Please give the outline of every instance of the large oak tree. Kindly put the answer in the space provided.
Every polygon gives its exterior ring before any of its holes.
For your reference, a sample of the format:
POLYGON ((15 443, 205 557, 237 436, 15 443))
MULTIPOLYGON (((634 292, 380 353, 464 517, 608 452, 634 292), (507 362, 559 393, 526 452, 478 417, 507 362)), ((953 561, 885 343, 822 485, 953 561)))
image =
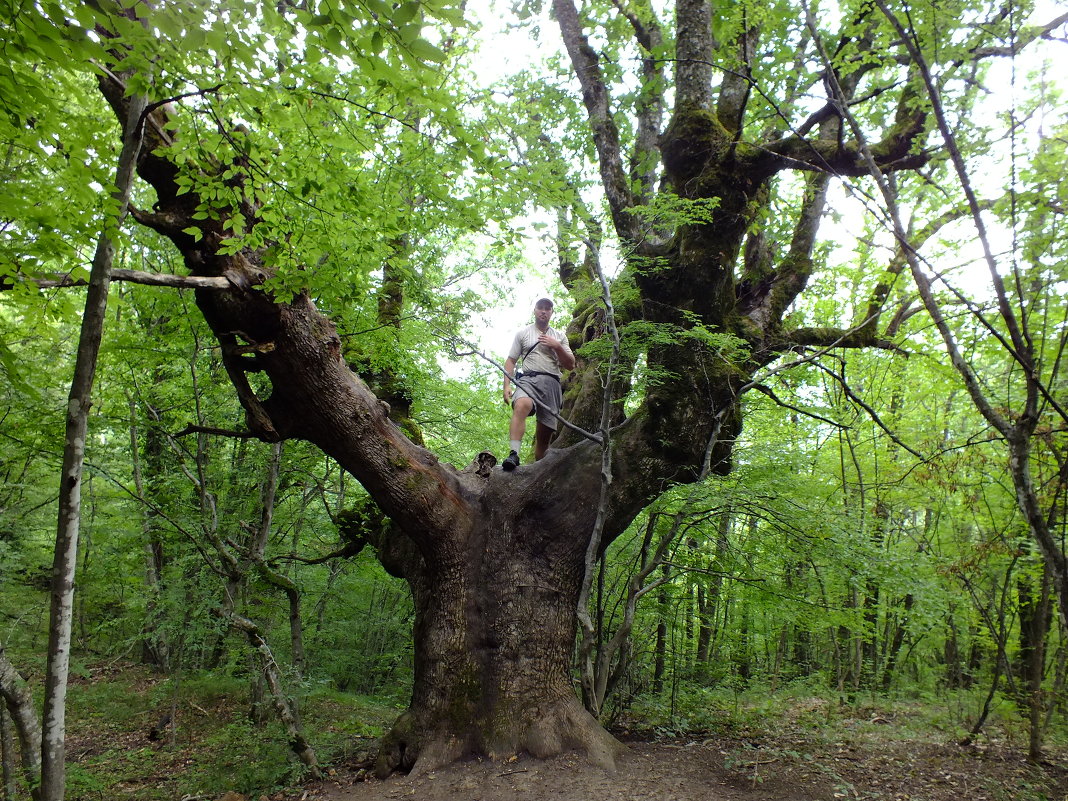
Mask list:
MULTIPOLYGON (((138 174, 154 194, 151 208, 134 209, 135 220, 169 239, 181 254, 199 307, 216 336, 251 432, 264 440, 304 439, 320 447, 360 481, 390 522, 374 543, 385 569, 409 582, 415 604, 415 684, 410 705, 383 742, 378 770, 427 768, 473 752, 501 757, 522 750, 542 757, 575 747, 610 765, 622 748, 578 701, 571 677, 577 613, 595 529, 601 551, 665 488, 730 469, 731 451, 742 424, 741 400, 760 370, 789 354, 830 347, 885 347, 883 311, 901 261, 870 277, 870 303, 838 327, 806 327, 793 322, 789 312, 823 262, 817 246, 830 183, 837 177, 922 170, 939 153, 930 135, 929 106, 912 54, 871 2, 842 2, 819 18, 813 5, 681 0, 671 10, 625 0, 577 7, 574 0, 554 0, 551 7, 585 111, 584 129, 596 161, 610 232, 625 260, 611 287, 626 343, 621 362, 609 365, 604 297, 594 272, 596 236, 586 235, 587 259, 575 260, 562 247, 561 276, 576 298, 571 341, 581 358, 569 381, 564 416, 572 423, 543 460, 506 474, 484 457, 463 470, 441 462, 402 426, 404 392, 392 392, 388 404, 351 368, 334 323, 315 307, 331 249, 321 239, 299 237, 293 214, 279 216, 270 202, 271 191, 307 198, 309 178, 291 169, 292 142, 266 147, 254 124, 269 125, 258 106, 218 116, 214 99, 229 88, 213 79, 210 62, 198 67, 195 97, 162 89, 147 118, 138 174), (615 376, 610 435, 610 471, 603 472, 600 426, 609 366, 615 376), (272 158, 291 165, 274 173, 272 158)), ((444 53, 411 31, 420 9, 409 3, 366 10, 281 4, 247 8, 294 31, 287 47, 343 48, 367 77, 365 98, 330 90, 310 52, 288 63, 286 47, 260 50, 241 65, 252 83, 276 68, 280 115, 316 98, 381 113, 371 89, 391 83, 412 102, 389 107, 390 119, 417 134, 423 118, 448 104, 421 103, 421 87, 390 72, 444 53), (408 57, 395 63, 376 56, 390 46, 408 57)), ((1001 7, 956 1, 910 10, 912 44, 933 55, 947 87, 1000 47, 1007 30, 1001 7)), ((126 118, 132 80, 144 92, 157 65, 134 27, 116 29, 94 16, 99 38, 97 84, 121 124, 126 118)), ((394 218, 369 257, 387 265, 408 245, 394 218)), ((237 7, 201 18, 216 54, 225 44, 216 31, 238 29, 237 7)), ((337 159, 327 120, 319 120, 320 143, 332 162, 359 172, 359 159, 337 159)), ((427 171, 406 202, 410 210, 442 190, 427 171)), ((388 280, 379 307, 392 325, 403 297, 388 280)), ((137 7, 150 32, 157 16, 165 11, 137 7)), ((475 146, 455 116, 456 141, 475 146)), ((426 11, 455 22, 448 10, 427 5, 426 11)))

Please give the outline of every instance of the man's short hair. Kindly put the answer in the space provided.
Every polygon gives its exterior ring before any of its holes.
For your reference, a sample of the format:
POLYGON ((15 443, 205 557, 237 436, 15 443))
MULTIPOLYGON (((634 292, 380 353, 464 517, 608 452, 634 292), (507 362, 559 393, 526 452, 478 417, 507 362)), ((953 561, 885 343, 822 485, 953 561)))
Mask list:
POLYGON ((546 298, 540 298, 535 304, 535 308, 543 308, 547 307, 551 310, 553 307, 553 303, 550 299, 546 298))

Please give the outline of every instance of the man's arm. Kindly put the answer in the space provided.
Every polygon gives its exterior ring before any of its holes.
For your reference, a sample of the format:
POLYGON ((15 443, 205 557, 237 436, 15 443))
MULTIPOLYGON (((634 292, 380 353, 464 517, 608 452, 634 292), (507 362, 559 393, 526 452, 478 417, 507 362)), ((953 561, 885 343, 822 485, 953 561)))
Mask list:
POLYGON ((551 348, 556 354, 560 367, 565 370, 570 370, 574 368, 576 363, 574 355, 567 342, 566 335, 559 340, 546 334, 542 334, 539 338, 539 343, 551 348))
POLYGON ((566 370, 570 370, 574 369, 576 362, 574 355, 570 348, 566 338, 561 340, 559 351, 557 351, 559 360, 562 368, 566 370))
POLYGON ((512 394, 511 377, 513 376, 516 365, 516 359, 509 357, 504 364, 505 375, 503 389, 503 395, 505 403, 510 403, 512 394))

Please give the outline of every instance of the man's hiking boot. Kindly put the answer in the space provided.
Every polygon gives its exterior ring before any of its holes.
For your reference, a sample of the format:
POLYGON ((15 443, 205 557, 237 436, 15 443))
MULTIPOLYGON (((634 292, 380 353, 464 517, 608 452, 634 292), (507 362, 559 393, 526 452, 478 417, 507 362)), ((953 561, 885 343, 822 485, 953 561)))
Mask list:
POLYGON ((520 461, 518 453, 514 450, 512 450, 502 464, 503 471, 510 472, 520 465, 520 461))

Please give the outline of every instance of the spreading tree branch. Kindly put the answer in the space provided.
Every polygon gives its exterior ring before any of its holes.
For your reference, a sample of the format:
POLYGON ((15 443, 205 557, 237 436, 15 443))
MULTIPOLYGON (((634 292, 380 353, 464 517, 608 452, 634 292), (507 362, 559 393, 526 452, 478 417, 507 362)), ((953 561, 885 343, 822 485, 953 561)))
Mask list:
POLYGON ((840 374, 818 361, 814 363, 816 367, 830 376, 837 382, 849 400, 863 409, 878 427, 883 430, 894 443, 921 461, 925 461, 925 457, 917 451, 902 441, 883 421, 873 407, 856 394, 846 380, 844 374, 840 374))
POLYGON ((612 115, 611 102, 607 85, 600 67, 599 58, 583 31, 574 0, 553 0, 553 6, 565 46, 580 83, 597 153, 601 178, 617 232, 625 240, 636 241, 639 232, 636 227, 636 218, 628 211, 634 203, 629 181, 623 165, 620 137, 618 127, 612 115))
MULTIPOLYGON (((191 276, 182 276, 170 274, 154 273, 118 268, 114 268, 111 273, 111 280, 145 285, 185 289, 231 289, 235 283, 227 277, 191 276)), ((18 280, 33 284, 42 289, 51 288, 84 287, 89 285, 89 279, 76 278, 69 274, 55 274, 48 277, 19 276, 18 280)), ((0 290, 13 288, 8 278, 5 283, 0 283, 0 290)))
POLYGON ((612 0, 613 4, 630 22, 642 53, 640 87, 635 106, 637 126, 630 166, 630 176, 637 189, 636 203, 643 204, 649 201, 655 192, 658 170, 658 157, 657 142, 662 125, 666 84, 663 73, 663 34, 654 9, 647 0, 633 0, 641 6, 637 12, 627 0, 612 0))

